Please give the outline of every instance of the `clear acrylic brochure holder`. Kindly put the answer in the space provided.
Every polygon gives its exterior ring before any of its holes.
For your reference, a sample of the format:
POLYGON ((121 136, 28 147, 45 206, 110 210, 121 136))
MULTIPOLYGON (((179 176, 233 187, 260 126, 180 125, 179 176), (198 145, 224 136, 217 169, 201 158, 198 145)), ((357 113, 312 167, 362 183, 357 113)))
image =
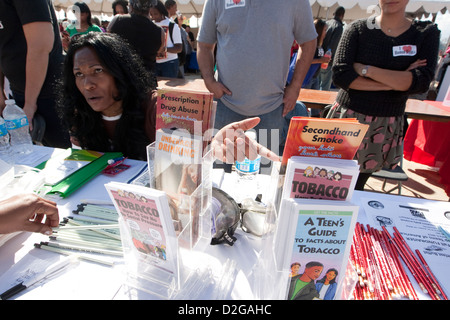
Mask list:
MULTIPOLYGON (((253 289, 256 299, 263 300, 284 300, 287 295, 288 289, 287 282, 289 278, 290 271, 289 267, 282 267, 277 265, 274 252, 274 240, 278 222, 278 218, 281 213, 280 210, 281 198, 285 177, 285 173, 281 166, 281 162, 274 162, 272 168, 269 193, 271 197, 266 201, 267 208, 264 226, 264 232, 262 236, 262 246, 259 260, 254 267, 253 273, 255 278, 253 282, 253 289)), ((343 287, 341 296, 335 300, 348 300, 352 298, 352 293, 358 280, 358 276, 354 267, 349 260, 344 281, 340 281, 343 287)))
MULTIPOLYGON (((190 196, 185 196, 185 205, 187 209, 183 214, 183 227, 179 229, 173 239, 167 239, 172 247, 176 249, 176 272, 171 273, 155 264, 153 260, 146 259, 131 242, 131 237, 122 221, 119 221, 123 244, 126 279, 126 284, 130 287, 164 299, 175 299, 181 296, 188 297, 197 294, 200 290, 199 285, 208 285, 208 275, 200 274, 198 270, 189 270, 183 263, 180 251, 187 252, 194 249, 201 238, 211 239, 211 219, 210 208, 212 193, 212 184, 211 180, 213 159, 211 150, 203 156, 201 166, 202 182, 190 196), (195 289, 196 292, 187 292, 195 289)), ((155 186, 154 164, 155 154, 155 142, 147 146, 147 155, 150 184, 151 188, 155 186)), ((179 221, 173 220, 175 229, 179 221)))

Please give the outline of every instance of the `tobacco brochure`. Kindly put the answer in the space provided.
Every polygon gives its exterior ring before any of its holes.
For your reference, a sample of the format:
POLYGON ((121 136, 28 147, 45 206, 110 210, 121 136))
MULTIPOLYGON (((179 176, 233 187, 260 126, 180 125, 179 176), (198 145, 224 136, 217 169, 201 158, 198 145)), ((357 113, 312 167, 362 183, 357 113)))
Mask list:
POLYGON ((280 216, 274 243, 274 251, 277 268, 285 272, 279 295, 280 299, 295 300, 313 300, 317 299, 326 300, 340 299, 345 279, 346 270, 355 226, 359 208, 351 203, 343 201, 316 200, 306 199, 283 199, 281 205, 280 216))
POLYGON ((121 231, 122 241, 125 249, 126 244, 131 244, 132 250, 138 261, 143 261, 171 274, 176 274, 178 262, 177 259, 177 242, 167 197, 165 193, 157 190, 141 186, 117 182, 109 182, 105 187, 121 219, 124 226, 125 234, 121 231))
POLYGON ((294 156, 288 160, 283 190, 283 198, 303 198, 350 201, 352 196, 355 184, 359 174, 359 165, 356 160, 335 159, 331 160, 322 158, 294 156))
POLYGON ((161 129, 186 129, 190 134, 203 135, 206 130, 213 127, 215 114, 213 106, 213 94, 207 91, 198 91, 176 88, 165 88, 157 88, 156 123, 156 130, 161 129))
POLYGON ((355 154, 363 139, 368 128, 367 124, 360 124, 355 118, 343 119, 331 119, 304 117, 292 117, 289 127, 282 159, 282 166, 286 166, 288 159, 292 156, 317 157, 329 159, 353 159, 355 154))

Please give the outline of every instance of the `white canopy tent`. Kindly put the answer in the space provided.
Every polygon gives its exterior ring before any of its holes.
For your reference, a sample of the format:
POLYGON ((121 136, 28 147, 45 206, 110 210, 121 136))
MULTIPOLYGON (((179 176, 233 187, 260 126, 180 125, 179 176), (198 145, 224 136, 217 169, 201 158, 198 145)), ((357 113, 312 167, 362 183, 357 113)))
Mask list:
MULTIPOLYGON (((377 13, 377 9, 378 0, 309 0, 315 18, 328 19, 332 17, 335 10, 338 6, 343 6, 346 10, 345 21, 349 22, 359 18, 368 17, 377 13)), ((420 17, 424 15, 432 14, 434 18, 438 12, 445 13, 448 9, 450 12, 450 0, 409 0, 407 7, 407 12, 413 17, 420 17)), ((193 16, 197 18, 201 17, 203 6, 205 0, 176 0, 179 10, 185 17, 189 19, 193 16)), ((112 16, 112 2, 115 0, 83 0, 90 7, 91 11, 94 15, 102 15, 112 16)), ((53 0, 54 5, 57 10, 65 10, 77 0, 53 0)), ((276 10, 276 1, 274 1, 274 10, 276 10)))
MULTIPOLYGON (((201 16, 205 0, 176 0, 178 9, 185 17, 189 19, 193 16, 197 18, 201 16)), ((112 4, 115 0, 83 0, 89 7, 93 15, 104 16, 112 17, 113 12, 112 8, 112 4)), ((54 8, 59 12, 65 12, 67 8, 74 4, 78 0, 53 0, 54 8)), ((161 1, 165 3, 165 0, 161 1)))
MULTIPOLYGON (((343 6, 346 10, 344 19, 347 23, 357 19, 371 16, 379 13, 378 0, 309 0, 312 9, 313 15, 316 18, 329 19, 333 17, 333 14, 338 6, 343 6)), ((410 0, 406 8, 407 13, 412 17, 420 17, 424 15, 427 16, 433 14, 433 20, 438 12, 445 13, 448 9, 450 12, 450 0, 410 0)))

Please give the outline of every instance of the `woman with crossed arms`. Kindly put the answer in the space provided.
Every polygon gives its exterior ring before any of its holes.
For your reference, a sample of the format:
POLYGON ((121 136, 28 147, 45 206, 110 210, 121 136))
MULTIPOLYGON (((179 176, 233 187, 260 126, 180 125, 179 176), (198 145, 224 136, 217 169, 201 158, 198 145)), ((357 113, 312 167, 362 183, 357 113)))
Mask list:
POLYGON ((355 189, 363 190, 366 182, 373 172, 386 168, 393 169, 402 158, 406 101, 409 95, 426 92, 435 72, 438 54, 440 32, 431 21, 412 21, 406 17, 405 10, 409 0, 399 0, 394 2, 389 0, 378 0, 382 12, 379 16, 355 21, 346 28, 340 41, 333 63, 333 81, 340 89, 336 100, 327 117, 357 118, 360 123, 369 124, 369 128, 356 155, 360 168, 360 174, 355 189))

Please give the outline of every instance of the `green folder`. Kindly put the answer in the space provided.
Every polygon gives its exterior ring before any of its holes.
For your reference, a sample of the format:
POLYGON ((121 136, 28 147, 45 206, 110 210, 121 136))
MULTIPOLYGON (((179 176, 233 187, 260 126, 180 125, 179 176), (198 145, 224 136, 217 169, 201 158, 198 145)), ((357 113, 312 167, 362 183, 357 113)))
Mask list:
MULTIPOLYGON (((108 160, 124 156, 119 152, 110 152, 104 153, 99 157, 91 156, 91 158, 85 150, 72 149, 72 152, 68 159, 75 160, 91 160, 91 162, 69 175, 59 182, 51 186, 47 194, 56 194, 63 198, 67 197, 97 175, 108 166, 108 160)), ((47 161, 45 161, 35 168, 41 169, 45 168, 47 161)))

